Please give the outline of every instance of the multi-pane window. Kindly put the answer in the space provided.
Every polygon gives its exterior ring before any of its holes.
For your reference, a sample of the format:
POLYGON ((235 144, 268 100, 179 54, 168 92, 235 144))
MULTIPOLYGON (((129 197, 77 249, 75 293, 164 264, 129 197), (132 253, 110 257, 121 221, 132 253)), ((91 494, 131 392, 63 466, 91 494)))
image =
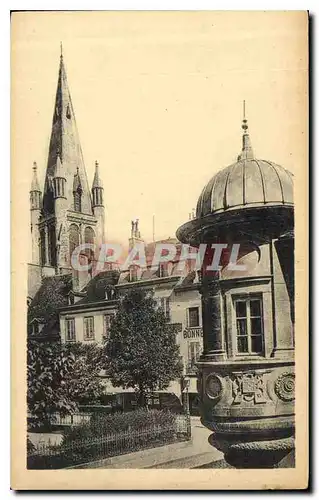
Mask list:
POLYGON ((111 322, 112 320, 113 314, 105 314, 103 318, 104 326, 103 331, 104 329, 104 337, 107 338, 109 337, 109 331, 111 326, 111 322))
POLYGON ((188 327, 199 327, 199 308, 197 307, 193 307, 188 309, 188 327))
POLYGON ((167 319, 168 320, 170 320, 170 309, 169 298, 167 297, 162 297, 160 300, 160 307, 162 308, 167 319))
POLYGON ((84 340, 94 340, 94 317, 92 316, 90 317, 84 317, 84 340))
POLYGON ((67 342, 71 342, 76 340, 75 329, 75 322, 74 318, 69 318, 65 320, 66 328, 66 340, 67 342))
POLYGON ((189 342, 188 347, 188 371, 192 371, 197 368, 196 367, 195 363, 198 361, 201 353, 201 343, 197 341, 193 342, 189 342))
POLYGON ((237 351, 239 355, 245 353, 250 354, 263 354, 263 326, 262 303, 260 298, 252 298, 235 300, 236 322, 237 344, 237 351))

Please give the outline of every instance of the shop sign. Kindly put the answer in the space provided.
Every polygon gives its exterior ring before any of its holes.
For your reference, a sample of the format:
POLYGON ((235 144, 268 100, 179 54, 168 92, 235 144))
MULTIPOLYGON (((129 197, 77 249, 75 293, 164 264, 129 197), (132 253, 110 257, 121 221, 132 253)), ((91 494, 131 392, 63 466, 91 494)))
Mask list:
POLYGON ((203 332, 202 328, 185 328, 183 335, 184 339, 192 339, 199 338, 203 337, 203 332))

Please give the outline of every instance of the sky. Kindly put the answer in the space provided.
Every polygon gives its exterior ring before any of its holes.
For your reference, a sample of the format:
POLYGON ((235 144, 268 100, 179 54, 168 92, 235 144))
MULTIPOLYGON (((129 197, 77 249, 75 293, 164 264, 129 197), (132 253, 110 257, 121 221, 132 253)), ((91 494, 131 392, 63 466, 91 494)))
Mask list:
POLYGON ((241 150, 242 101, 246 99, 246 112, 253 149, 257 158, 275 161, 295 174, 303 166, 307 148, 307 65, 305 45, 306 14, 298 12, 205 12, 45 12, 13 13, 12 20, 12 158, 15 173, 14 182, 19 183, 24 216, 28 215, 29 197, 33 161, 37 162, 40 182, 42 187, 45 174, 58 72, 61 40, 70 90, 90 186, 93 180, 95 159, 99 161, 104 187, 107 238, 112 241, 126 242, 130 234, 131 219, 139 218, 142 237, 147 241, 152 240, 154 214, 156 239, 173 237, 177 228, 187 220, 204 186, 217 171, 233 162, 241 150))

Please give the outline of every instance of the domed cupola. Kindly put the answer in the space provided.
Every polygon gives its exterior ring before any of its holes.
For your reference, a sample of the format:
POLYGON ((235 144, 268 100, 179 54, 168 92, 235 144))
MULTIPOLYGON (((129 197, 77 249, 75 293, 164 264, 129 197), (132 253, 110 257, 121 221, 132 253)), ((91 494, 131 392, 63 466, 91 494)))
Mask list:
POLYGON ((250 139, 247 121, 244 116, 242 127, 243 131, 242 144, 242 150, 236 162, 221 170, 206 184, 197 202, 196 218, 180 227, 177 232, 177 236, 183 243, 191 239, 194 245, 200 242, 199 233, 206 230, 206 220, 210 228, 211 238, 220 237, 226 232, 229 240, 229 225, 232 225, 232 234, 237 240, 241 239, 240 232, 250 232, 263 238, 278 236, 293 227, 293 179, 291 173, 274 162, 255 158, 250 139))

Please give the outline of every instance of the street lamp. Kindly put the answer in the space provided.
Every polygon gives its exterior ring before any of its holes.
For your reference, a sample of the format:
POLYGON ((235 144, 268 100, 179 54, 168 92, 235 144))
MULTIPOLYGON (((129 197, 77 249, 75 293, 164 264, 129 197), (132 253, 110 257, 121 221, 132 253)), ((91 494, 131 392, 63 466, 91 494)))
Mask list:
POLYGON ((182 385, 183 403, 183 407, 187 420, 187 433, 190 437, 191 433, 190 412, 189 403, 189 396, 190 378, 187 376, 183 376, 182 381, 182 385))

